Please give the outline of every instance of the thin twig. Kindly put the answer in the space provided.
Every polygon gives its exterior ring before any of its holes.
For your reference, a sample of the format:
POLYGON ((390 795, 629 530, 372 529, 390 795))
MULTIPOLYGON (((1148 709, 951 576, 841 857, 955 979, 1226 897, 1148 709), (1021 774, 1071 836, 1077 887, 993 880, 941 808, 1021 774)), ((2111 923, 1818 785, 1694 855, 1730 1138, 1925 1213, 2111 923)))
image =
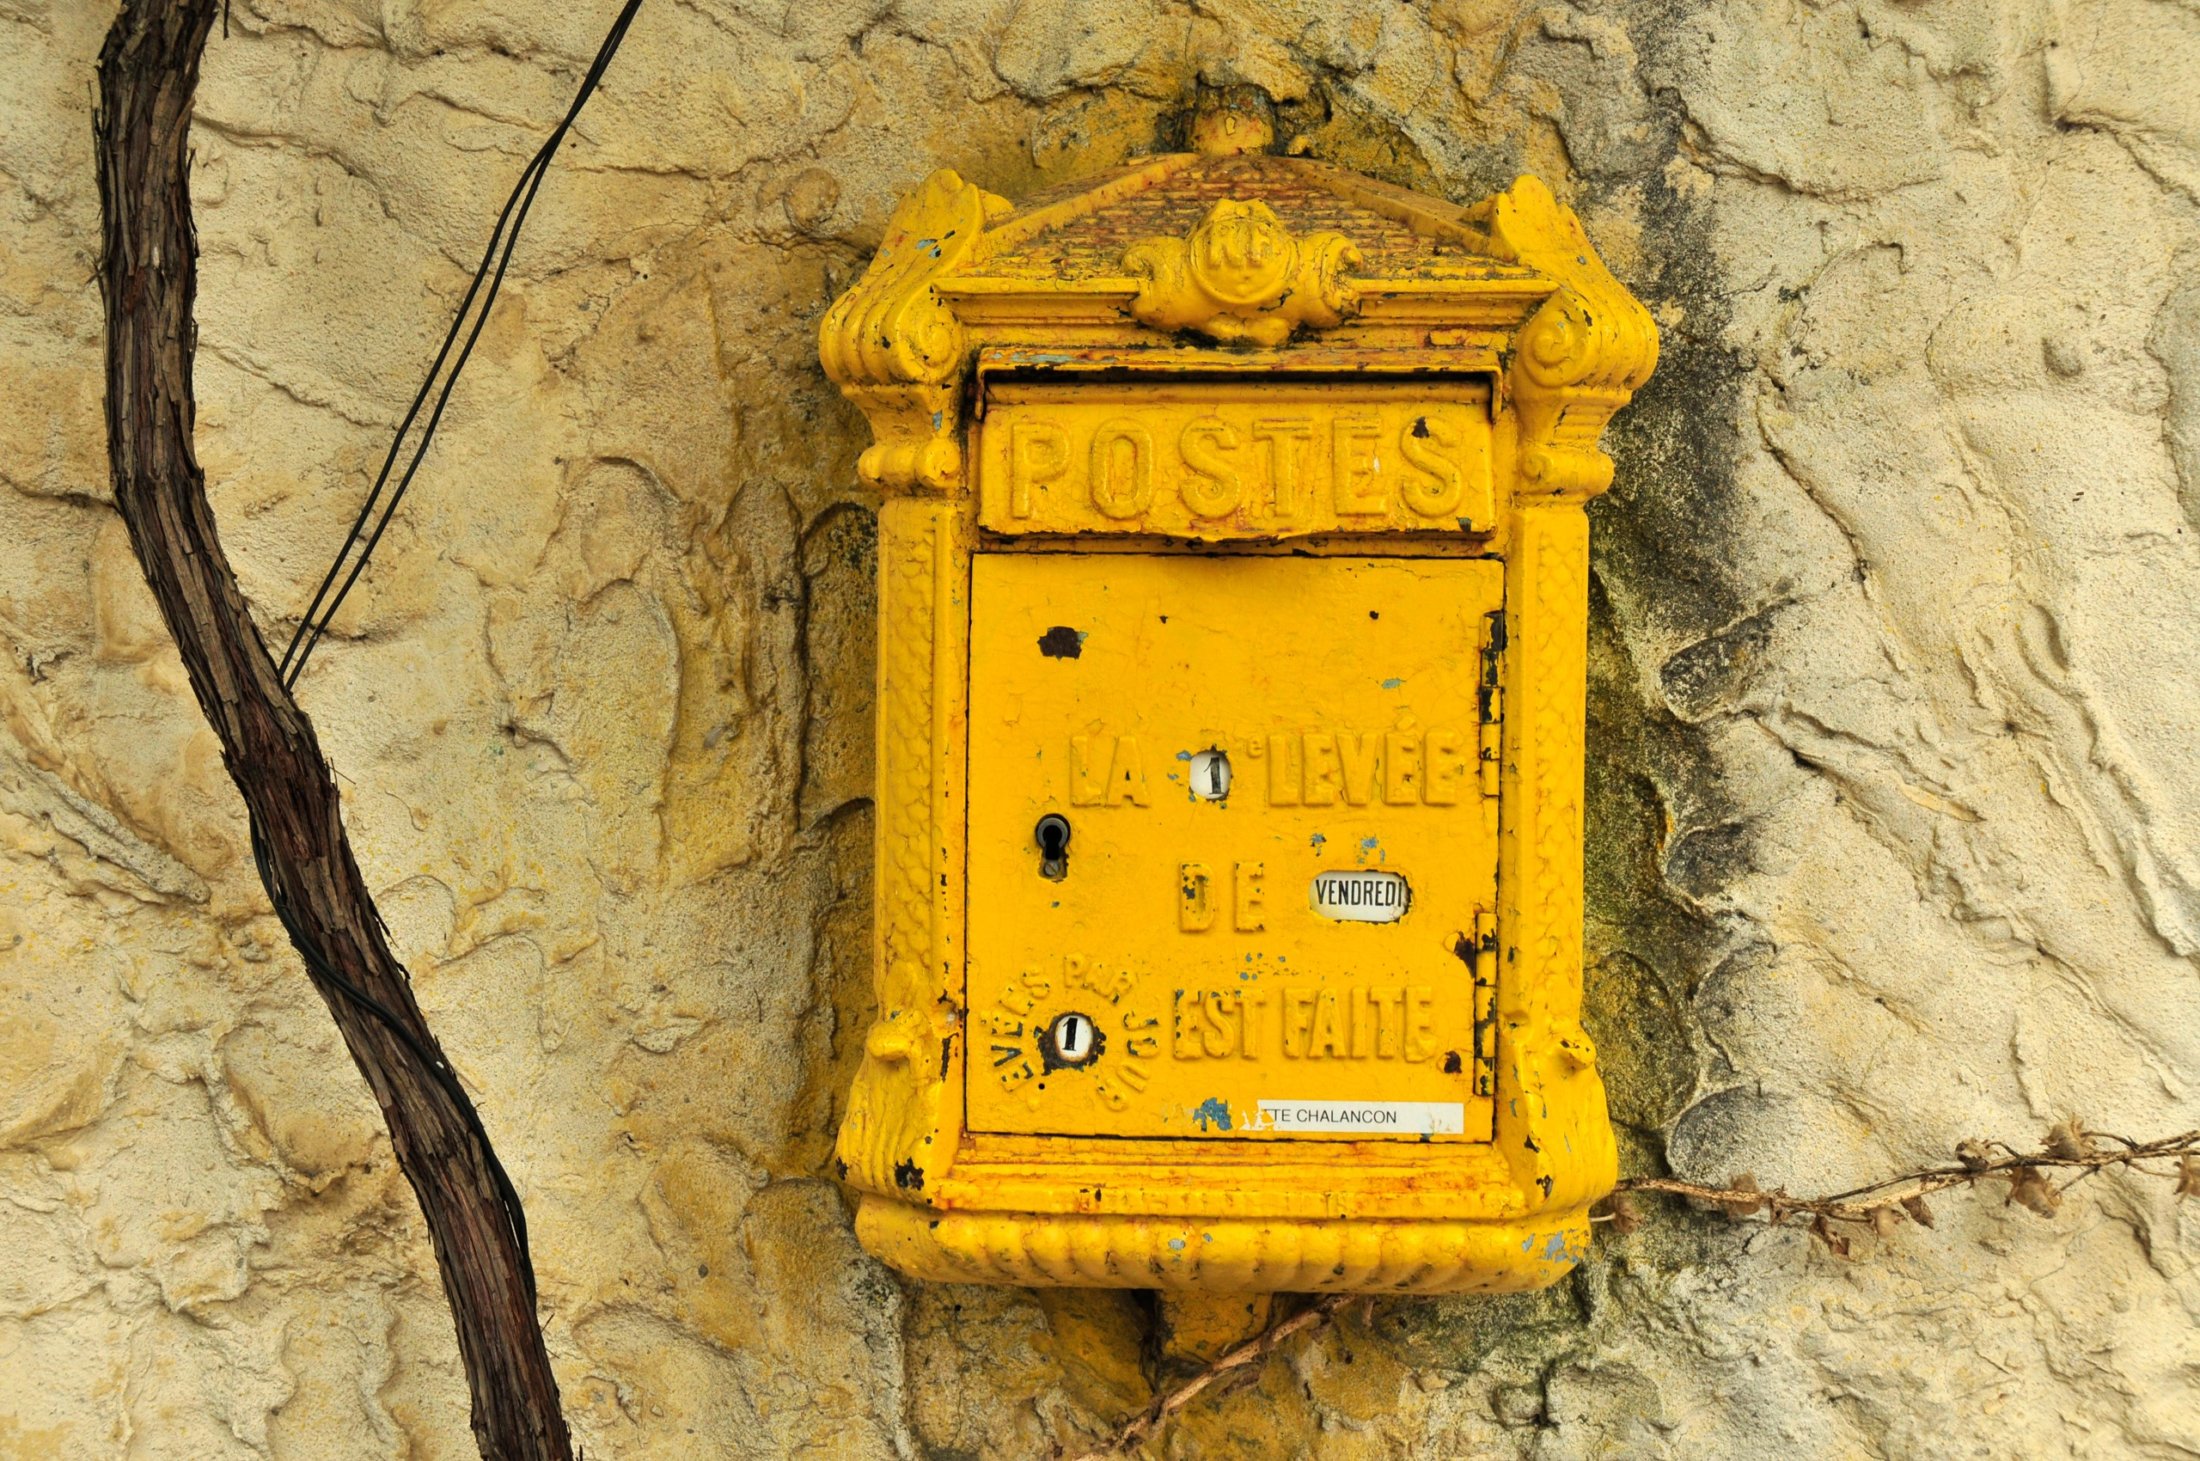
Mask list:
POLYGON ((1283 1342, 1294 1335, 1315 1332, 1328 1325, 1340 1310, 1361 1296, 1349 1294, 1336 1294, 1323 1297, 1307 1308, 1269 1327, 1252 1339, 1219 1357, 1173 1388, 1157 1396, 1151 1404, 1123 1426, 1099 1448, 1083 1454, 1077 1461, 1101 1461, 1120 1455, 1153 1435, 1165 1421, 1191 1403, 1201 1392, 1232 1371, 1263 1361, 1283 1342))

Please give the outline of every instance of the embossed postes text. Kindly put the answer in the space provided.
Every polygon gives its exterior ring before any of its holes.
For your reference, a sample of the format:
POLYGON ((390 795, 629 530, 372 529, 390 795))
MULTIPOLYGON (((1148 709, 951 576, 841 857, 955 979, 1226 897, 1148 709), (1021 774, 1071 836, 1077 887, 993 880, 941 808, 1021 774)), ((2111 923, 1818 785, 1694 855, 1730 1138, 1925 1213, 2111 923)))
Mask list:
POLYGON ((1071 395, 1056 387, 1006 385, 990 392, 981 448, 981 521, 998 532, 1147 532, 1212 538, 1296 536, 1333 531, 1487 532, 1494 516, 1487 402, 1478 386, 1226 386, 1087 387, 1071 395))

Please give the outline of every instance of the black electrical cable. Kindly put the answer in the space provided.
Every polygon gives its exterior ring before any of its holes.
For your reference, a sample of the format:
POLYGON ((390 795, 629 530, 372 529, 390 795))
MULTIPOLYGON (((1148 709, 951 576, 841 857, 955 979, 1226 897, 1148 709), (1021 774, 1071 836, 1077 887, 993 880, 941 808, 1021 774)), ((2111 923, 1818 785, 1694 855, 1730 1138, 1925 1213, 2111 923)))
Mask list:
POLYGON ((497 296, 524 221, 559 146, 601 79, 643 0, 625 0, 563 119, 523 170, 497 221, 484 254, 429 371, 397 431, 383 465, 357 517, 290 640, 278 668, 286 689, 294 689, 307 661, 367 565, 423 461, 454 386, 471 353, 497 296), (442 384, 405 469, 370 532, 368 528, 407 438, 471 312, 474 323, 442 384), (355 547, 360 550, 347 575, 344 568, 355 547))

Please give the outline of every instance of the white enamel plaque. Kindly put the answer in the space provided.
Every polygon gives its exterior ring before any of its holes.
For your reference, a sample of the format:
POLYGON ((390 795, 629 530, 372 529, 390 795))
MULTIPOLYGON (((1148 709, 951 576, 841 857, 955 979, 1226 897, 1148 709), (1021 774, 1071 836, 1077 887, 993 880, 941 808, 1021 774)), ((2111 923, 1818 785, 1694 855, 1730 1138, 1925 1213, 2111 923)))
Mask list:
POLYGON ((1385 923, 1400 919, 1410 906, 1411 894, 1406 878, 1396 872, 1363 869, 1323 871, 1313 879, 1310 904, 1316 913, 1334 920, 1385 923))
POLYGON ((1463 1133, 1463 1104, 1448 1102, 1402 1102, 1325 1100, 1283 1101, 1261 1100, 1258 1104, 1262 1126, 1267 1130, 1332 1134, 1397 1135, 1450 1135, 1463 1133))

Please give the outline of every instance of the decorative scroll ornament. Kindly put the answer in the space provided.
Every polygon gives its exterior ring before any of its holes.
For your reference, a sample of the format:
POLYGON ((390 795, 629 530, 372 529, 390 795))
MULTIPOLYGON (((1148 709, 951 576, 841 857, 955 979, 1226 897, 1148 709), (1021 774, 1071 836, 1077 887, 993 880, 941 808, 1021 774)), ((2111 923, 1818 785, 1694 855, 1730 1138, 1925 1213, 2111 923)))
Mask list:
POLYGON ((1598 445, 1605 424, 1650 377, 1658 356, 1658 333, 1650 314, 1608 270, 1593 249, 1576 213, 1560 204, 1541 180, 1523 175, 1507 193, 1496 195, 1470 210, 1469 220, 1487 231, 1490 254, 1556 278, 1562 285, 1527 323, 1517 337, 1510 386, 1520 417, 1520 468, 1527 490, 1581 501, 1608 488, 1614 466, 1598 445))
POLYGON ((1265 203, 1229 200, 1217 203, 1183 239, 1154 236, 1133 244, 1124 254, 1123 267, 1147 280, 1130 307, 1135 318, 1149 327, 1168 331, 1195 329, 1223 342, 1274 346, 1283 343, 1297 327, 1332 328, 1357 311, 1357 290, 1342 272, 1363 262, 1360 250, 1341 234, 1325 231, 1297 239, 1265 203))
POLYGON ((885 489, 944 489, 960 477, 958 380, 965 343, 963 327, 934 289, 934 283, 962 262, 979 240, 988 218, 1009 210, 1006 202, 943 168, 898 204, 876 257, 860 280, 830 308, 820 329, 820 356, 826 372, 869 417, 876 441, 858 460, 863 479, 885 489))

